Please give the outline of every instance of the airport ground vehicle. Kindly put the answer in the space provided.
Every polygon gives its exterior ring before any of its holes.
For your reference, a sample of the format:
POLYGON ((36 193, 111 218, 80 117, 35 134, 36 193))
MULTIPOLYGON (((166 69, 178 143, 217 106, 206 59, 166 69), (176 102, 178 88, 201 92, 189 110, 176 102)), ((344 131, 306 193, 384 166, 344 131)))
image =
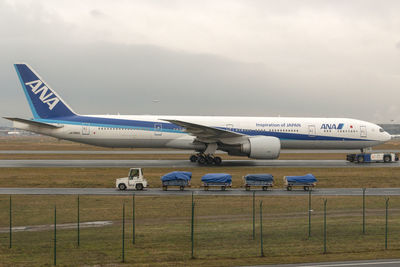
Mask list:
POLYGON ((203 182, 204 190, 206 190, 206 191, 211 187, 220 187, 223 192, 227 187, 231 187, 232 183, 232 177, 230 174, 222 173, 211 173, 203 176, 201 180, 203 182))
POLYGON ((190 185, 190 181, 193 173, 189 172, 179 171, 175 171, 162 176, 161 178, 163 190, 165 191, 167 190, 169 186, 178 186, 181 191, 183 191, 185 187, 191 186, 190 185))
POLYGON ((251 186, 260 186, 263 188, 261 189, 265 191, 269 188, 267 187, 272 187, 274 183, 274 179, 272 175, 270 174, 249 174, 243 177, 244 181, 245 184, 244 184, 246 191, 249 191, 251 186))
POLYGON ((129 172, 128 177, 125 177, 116 179, 116 186, 119 190, 134 189, 138 190, 142 190, 148 186, 147 180, 144 178, 142 169, 140 168, 131 168, 129 172))
POLYGON ((293 186, 294 187, 303 187, 304 191, 308 191, 311 189, 316 186, 317 180, 314 175, 310 174, 307 174, 303 176, 285 176, 283 177, 286 188, 288 191, 292 191, 293 186))
POLYGON ((346 160, 352 162, 362 163, 377 162, 382 162, 386 163, 398 161, 399 159, 398 155, 394 153, 360 153, 358 154, 349 154, 346 156, 346 160))

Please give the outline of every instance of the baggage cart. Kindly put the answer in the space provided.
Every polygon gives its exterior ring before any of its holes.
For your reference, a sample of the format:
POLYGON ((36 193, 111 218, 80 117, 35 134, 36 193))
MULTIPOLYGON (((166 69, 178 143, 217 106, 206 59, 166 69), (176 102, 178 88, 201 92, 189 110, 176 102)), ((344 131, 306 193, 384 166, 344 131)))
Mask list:
POLYGON ((185 187, 189 187, 192 174, 191 172, 177 171, 173 171, 175 172, 168 173, 161 177, 163 191, 167 191, 169 186, 175 186, 179 187, 180 190, 183 191, 185 187))
POLYGON ((292 191, 293 187, 301 187, 306 191, 308 191, 316 186, 317 180, 314 175, 310 174, 307 174, 303 176, 284 176, 284 181, 287 191, 292 191))
POLYGON ((201 180, 206 191, 211 187, 220 187, 222 191, 226 190, 227 187, 231 187, 232 183, 232 177, 230 174, 222 173, 211 173, 203 176, 201 180))
POLYGON ((251 186, 258 186, 262 187, 262 190, 265 191, 269 188, 267 187, 272 187, 274 184, 274 180, 272 175, 270 174, 249 174, 243 177, 244 181, 244 184, 246 191, 249 191, 251 186))

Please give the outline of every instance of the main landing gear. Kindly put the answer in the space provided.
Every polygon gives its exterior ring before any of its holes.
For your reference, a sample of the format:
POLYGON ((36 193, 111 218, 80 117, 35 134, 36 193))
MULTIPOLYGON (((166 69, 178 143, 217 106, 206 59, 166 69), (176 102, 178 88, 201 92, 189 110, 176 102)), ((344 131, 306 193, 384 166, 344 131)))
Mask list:
POLYGON ((220 157, 209 154, 207 155, 201 153, 199 154, 190 156, 190 161, 193 162, 197 162, 201 165, 213 165, 211 164, 219 165, 222 163, 222 159, 220 157))

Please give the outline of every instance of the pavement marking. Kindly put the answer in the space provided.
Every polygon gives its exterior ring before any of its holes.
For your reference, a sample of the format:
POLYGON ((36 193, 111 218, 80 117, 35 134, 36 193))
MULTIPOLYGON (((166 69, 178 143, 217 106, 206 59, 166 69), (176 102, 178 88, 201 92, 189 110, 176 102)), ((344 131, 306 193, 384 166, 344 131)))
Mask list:
MULTIPOLYGON (((12 232, 34 231, 44 231, 51 230, 54 228, 54 224, 49 224, 51 225, 42 225, 22 226, 12 227, 12 232)), ((95 221, 91 222, 81 222, 80 225, 81 228, 100 227, 108 226, 109 225, 113 224, 113 222, 111 221, 95 221)), ((66 223, 64 224, 57 224, 57 228, 60 229, 73 229, 77 227, 77 223, 66 223)), ((8 233, 9 231, 9 227, 1 227, 0 229, 0 233, 8 233)))

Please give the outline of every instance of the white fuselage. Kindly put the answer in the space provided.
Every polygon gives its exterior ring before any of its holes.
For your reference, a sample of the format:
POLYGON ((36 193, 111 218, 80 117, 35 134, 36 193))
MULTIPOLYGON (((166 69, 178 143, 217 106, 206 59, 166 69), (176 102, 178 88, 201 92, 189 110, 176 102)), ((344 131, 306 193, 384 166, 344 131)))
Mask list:
POLYGON ((196 137, 189 134, 181 127, 165 121, 166 120, 180 120, 226 130, 250 136, 273 136, 280 139, 282 149, 360 149, 377 145, 390 140, 390 135, 375 124, 359 120, 342 118, 306 118, 284 117, 231 117, 209 116, 166 116, 144 115, 133 116, 121 115, 78 115, 76 119, 71 120, 67 119, 41 119, 36 121, 62 126, 56 129, 50 129, 14 122, 15 127, 63 139, 104 147, 155 148, 170 148, 204 150, 204 144, 195 142, 196 137))

